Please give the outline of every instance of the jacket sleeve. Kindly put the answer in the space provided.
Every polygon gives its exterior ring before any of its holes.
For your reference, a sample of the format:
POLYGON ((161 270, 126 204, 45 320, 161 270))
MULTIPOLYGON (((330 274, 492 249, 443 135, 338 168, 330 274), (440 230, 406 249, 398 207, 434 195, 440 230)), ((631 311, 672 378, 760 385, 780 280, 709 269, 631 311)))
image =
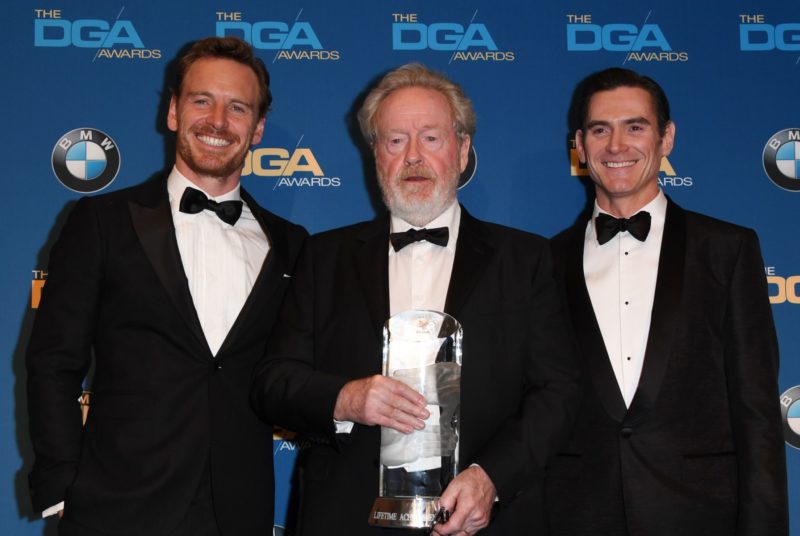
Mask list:
POLYGON ((81 410, 78 401, 92 357, 92 346, 103 268, 100 228, 88 198, 83 198, 74 208, 50 254, 47 279, 35 320, 26 355, 29 425, 35 460, 28 479, 34 510, 41 511, 64 500, 65 491, 74 480, 81 448, 82 432, 81 410))
POLYGON ((753 231, 748 230, 743 239, 734 265, 728 293, 729 298, 725 319, 725 362, 732 423, 738 463, 739 501, 737 535, 775 534, 788 534, 788 518, 786 469, 779 401, 778 378, 779 359, 777 341, 766 285, 758 239, 753 231))
POLYGON ((526 325, 527 329, 524 360, 525 388, 518 413, 505 421, 489 443, 483 448, 475 460, 487 473, 494 483, 501 501, 509 500, 531 485, 531 478, 538 479, 543 477, 545 467, 570 431, 577 413, 582 391, 581 376, 574 339, 569 329, 561 296, 554 280, 552 262, 549 247, 544 247, 532 274, 530 307, 526 325))

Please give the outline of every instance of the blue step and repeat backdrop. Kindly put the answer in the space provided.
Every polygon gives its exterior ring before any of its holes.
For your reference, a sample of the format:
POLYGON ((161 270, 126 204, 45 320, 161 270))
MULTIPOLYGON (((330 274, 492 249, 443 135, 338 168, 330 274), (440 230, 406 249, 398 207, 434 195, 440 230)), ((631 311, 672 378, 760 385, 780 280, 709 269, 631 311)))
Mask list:
MULTIPOLYGON (((475 216, 551 236, 570 224, 587 203, 585 171, 578 166, 566 115, 574 85, 589 72, 611 66, 627 66, 658 79, 671 99, 677 129, 676 148, 662 163, 660 181, 665 191, 685 207, 755 228, 761 238, 767 279, 781 346, 780 394, 784 412, 793 535, 800 535, 800 249, 797 238, 800 190, 800 7, 798 0, 699 2, 692 0, 645 2, 639 0, 534 2, 520 0, 218 1, 169 2, 74 0, 37 2, 18 0, 3 7, 3 53, 0 57, 6 102, 3 140, 5 200, 0 211, 3 264, 0 342, 5 360, 0 382, 0 533, 18 535, 53 534, 54 522, 37 519, 29 504, 25 481, 33 459, 27 435, 24 353, 41 290, 46 283, 48 252, 69 209, 79 197, 139 184, 172 165, 173 140, 165 128, 167 68, 180 47, 206 35, 238 35, 252 42, 272 73, 274 101, 262 143, 249 154, 242 182, 261 204, 315 232, 373 217, 377 204, 351 116, 360 94, 383 72, 405 62, 423 62, 462 83, 479 116, 472 177, 461 189, 460 198, 475 216), (81 172, 64 160, 64 148, 89 137, 87 156, 105 163, 81 172)), ((303 446, 287 434, 275 438, 274 453, 278 471, 277 524, 284 524, 294 457, 303 446)))

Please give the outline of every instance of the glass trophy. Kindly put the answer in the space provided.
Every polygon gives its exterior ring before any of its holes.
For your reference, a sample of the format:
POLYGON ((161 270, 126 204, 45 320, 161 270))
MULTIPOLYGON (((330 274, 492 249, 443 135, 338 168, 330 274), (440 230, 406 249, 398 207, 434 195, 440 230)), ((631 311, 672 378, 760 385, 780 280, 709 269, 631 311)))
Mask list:
POLYGON ((442 312, 423 310, 413 310, 397 314, 386 321, 383 330, 383 375, 403 382, 422 394, 426 399, 430 416, 426 421, 424 429, 405 434, 386 427, 381 427, 381 439, 379 473, 379 494, 370 513, 369 523, 375 526, 401 528, 427 528, 432 526, 438 510, 438 498, 457 473, 459 436, 460 388, 462 353, 462 328, 454 318, 442 312))

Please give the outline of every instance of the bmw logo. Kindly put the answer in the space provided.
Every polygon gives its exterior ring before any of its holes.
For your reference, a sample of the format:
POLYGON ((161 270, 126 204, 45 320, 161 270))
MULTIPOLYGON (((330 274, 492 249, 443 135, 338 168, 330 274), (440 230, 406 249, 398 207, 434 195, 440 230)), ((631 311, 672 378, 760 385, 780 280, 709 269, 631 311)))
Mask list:
POLYGON ((763 155, 763 166, 767 175, 776 186, 791 191, 800 191, 800 129, 792 128, 783 130, 773 135, 764 148, 763 155))
POLYGON ((790 388, 781 395, 780 400, 784 434, 784 438, 787 444, 795 448, 800 449, 800 385, 790 388))
POLYGON ((100 191, 109 185, 116 177, 120 167, 120 154, 116 142, 109 136, 100 130, 89 128, 82 128, 73 130, 63 135, 56 144, 53 150, 51 160, 54 173, 58 179, 66 188, 81 193, 88 193, 100 191))

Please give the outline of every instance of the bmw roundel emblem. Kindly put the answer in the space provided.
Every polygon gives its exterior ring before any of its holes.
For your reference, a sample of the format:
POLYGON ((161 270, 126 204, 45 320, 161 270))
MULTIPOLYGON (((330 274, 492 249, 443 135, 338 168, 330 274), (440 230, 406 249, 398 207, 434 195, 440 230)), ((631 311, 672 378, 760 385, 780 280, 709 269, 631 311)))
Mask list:
POLYGON ((60 182, 69 189, 81 193, 88 193, 100 191, 109 185, 115 178, 120 168, 120 153, 116 143, 110 136, 99 130, 91 128, 79 128, 71 131, 63 135, 56 144, 53 150, 51 160, 54 173, 60 182))

